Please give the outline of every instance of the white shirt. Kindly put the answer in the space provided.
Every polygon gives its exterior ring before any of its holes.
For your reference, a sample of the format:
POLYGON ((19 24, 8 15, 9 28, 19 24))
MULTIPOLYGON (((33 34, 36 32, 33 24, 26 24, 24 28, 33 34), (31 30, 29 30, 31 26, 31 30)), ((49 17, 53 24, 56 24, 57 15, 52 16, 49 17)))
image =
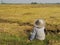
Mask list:
POLYGON ((34 27, 34 29, 31 35, 30 40, 33 40, 35 37, 40 40, 44 40, 45 38, 45 32, 44 31, 45 27, 40 28, 36 27, 34 27))
POLYGON ((44 27, 40 28, 36 28, 35 26, 36 36, 36 38, 40 40, 44 40, 45 38, 45 36, 44 27))

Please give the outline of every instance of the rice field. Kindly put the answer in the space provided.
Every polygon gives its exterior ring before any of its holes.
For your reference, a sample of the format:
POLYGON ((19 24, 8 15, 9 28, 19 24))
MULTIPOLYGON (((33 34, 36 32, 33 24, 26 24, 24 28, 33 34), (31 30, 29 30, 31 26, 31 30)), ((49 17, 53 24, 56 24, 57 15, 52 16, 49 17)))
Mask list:
POLYGON ((60 5, 54 4, 45 4, 47 5, 43 4, 45 5, 39 4, 34 4, 36 5, 32 4, 0 4, 0 45, 60 45, 60 32, 58 34, 50 32, 47 33, 46 37, 47 38, 43 41, 36 40, 36 39, 30 42, 28 39, 31 31, 32 31, 34 23, 35 20, 38 19, 43 18, 46 22, 46 29, 44 29, 49 31, 49 30, 53 31, 51 30, 56 31, 60 31, 60 9, 60 5))

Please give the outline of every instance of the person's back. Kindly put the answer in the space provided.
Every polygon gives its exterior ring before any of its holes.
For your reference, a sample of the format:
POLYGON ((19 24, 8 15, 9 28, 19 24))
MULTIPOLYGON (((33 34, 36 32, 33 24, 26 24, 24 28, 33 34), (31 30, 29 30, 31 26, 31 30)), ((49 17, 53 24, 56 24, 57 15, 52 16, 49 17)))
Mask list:
POLYGON ((45 38, 45 32, 44 31, 45 27, 40 28, 36 28, 35 26, 36 34, 36 38, 40 40, 44 40, 45 38))
POLYGON ((40 19, 39 19, 35 21, 34 28, 30 38, 30 40, 33 40, 35 37, 40 40, 44 40, 45 38, 45 34, 44 30, 45 28, 45 24, 44 20, 40 19))

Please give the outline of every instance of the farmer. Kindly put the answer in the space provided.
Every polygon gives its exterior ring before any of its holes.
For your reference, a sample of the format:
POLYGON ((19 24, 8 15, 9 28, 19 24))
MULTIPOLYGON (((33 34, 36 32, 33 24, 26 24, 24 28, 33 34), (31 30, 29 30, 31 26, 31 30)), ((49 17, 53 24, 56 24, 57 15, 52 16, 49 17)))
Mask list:
POLYGON ((45 32, 44 31, 45 27, 45 23, 43 19, 39 19, 35 21, 33 30, 30 37, 30 41, 31 41, 35 38, 39 40, 44 40, 45 38, 45 32))

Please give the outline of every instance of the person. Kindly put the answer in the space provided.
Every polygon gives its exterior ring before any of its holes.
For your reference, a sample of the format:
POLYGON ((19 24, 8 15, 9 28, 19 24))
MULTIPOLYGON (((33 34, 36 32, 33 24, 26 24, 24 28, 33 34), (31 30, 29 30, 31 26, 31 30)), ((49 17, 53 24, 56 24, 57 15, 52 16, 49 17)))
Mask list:
POLYGON ((35 21, 33 30, 30 37, 30 41, 31 41, 35 38, 39 40, 44 40, 45 38, 45 31, 44 33, 45 25, 45 21, 43 19, 39 19, 35 21))

